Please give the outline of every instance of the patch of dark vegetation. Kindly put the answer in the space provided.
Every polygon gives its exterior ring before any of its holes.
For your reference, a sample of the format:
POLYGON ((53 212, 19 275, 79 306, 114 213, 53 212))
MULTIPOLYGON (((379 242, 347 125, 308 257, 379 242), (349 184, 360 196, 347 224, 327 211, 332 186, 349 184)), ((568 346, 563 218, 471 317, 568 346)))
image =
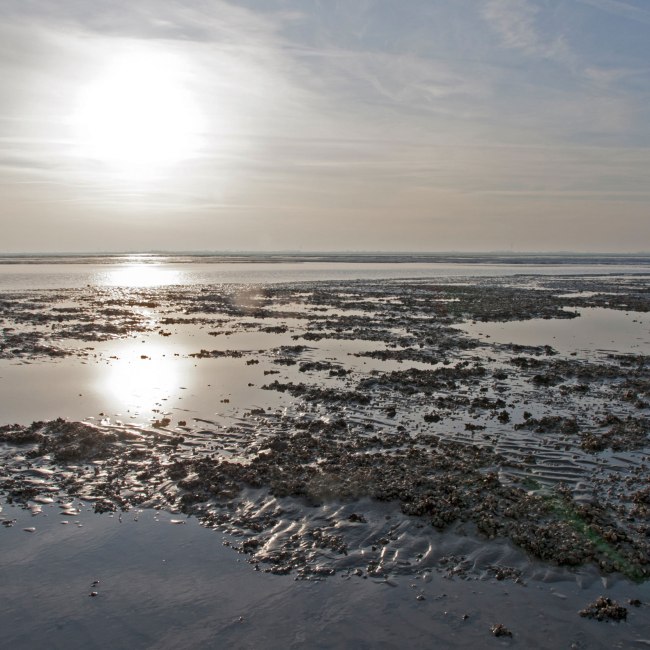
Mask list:
POLYGON ((507 627, 500 623, 499 624, 495 624, 491 626, 491 633, 496 637, 512 637, 513 635, 511 631, 507 627))
POLYGON ((497 347, 505 351, 508 351, 519 355, 524 354, 538 356, 542 355, 551 356, 557 355, 559 353, 551 346, 547 345, 533 346, 529 346, 511 343, 499 344, 495 347, 497 347))
POLYGON ((410 394, 421 392, 430 393, 434 391, 455 389, 461 381, 467 383, 483 377, 487 374, 486 368, 480 364, 472 365, 461 363, 454 367, 445 367, 429 370, 424 370, 413 368, 402 371, 393 371, 375 378, 364 379, 359 384, 359 389, 367 389, 379 386, 410 394))
POLYGON ((35 457, 50 454, 55 461, 68 463, 72 462, 87 461, 108 457, 115 452, 115 446, 118 442, 135 438, 125 430, 107 431, 91 425, 80 422, 70 422, 60 418, 55 420, 43 423, 40 428, 41 435, 38 449, 30 454, 35 457))
POLYGON ((356 391, 349 391, 326 388, 321 388, 307 385, 302 383, 296 384, 291 382, 287 383, 281 383, 276 380, 270 384, 263 385, 261 388, 265 390, 275 390, 281 392, 287 392, 295 397, 300 397, 308 401, 344 403, 350 402, 366 405, 370 403, 370 397, 362 392, 356 391))
POLYGON ((27 357, 32 358, 44 357, 57 358, 68 356, 72 354, 72 351, 46 344, 43 342, 44 337, 42 333, 38 332, 10 332, 5 329, 0 340, 0 359, 7 359, 27 357))
POLYGON ((541 375, 556 377, 560 380, 567 378, 573 378, 586 382, 619 378, 621 373, 617 365, 613 364, 599 364, 581 360, 559 359, 551 359, 532 357, 515 357, 509 362, 522 370, 539 370, 541 375))
POLYGON ((259 331, 263 333, 278 334, 286 333, 288 330, 287 326, 282 325, 280 326, 264 326, 259 328, 259 331))
POLYGON ((274 497, 304 498, 312 505, 370 497, 379 501, 397 501, 406 515, 423 518, 441 530, 457 521, 472 521, 487 538, 507 536, 536 557, 559 564, 576 565, 591 561, 596 562, 605 570, 647 575, 649 569, 639 560, 647 549, 630 539, 612 523, 605 511, 594 505, 582 506, 576 504, 562 491, 552 498, 528 493, 525 489, 501 483, 497 474, 487 469, 504 459, 484 448, 434 439, 428 440, 426 448, 415 447, 407 434, 401 441, 403 445, 389 451, 374 451, 377 440, 352 437, 344 423, 299 431, 291 436, 273 437, 266 448, 245 464, 201 459, 187 462, 187 474, 194 478, 179 485, 187 491, 180 500, 187 513, 201 513, 200 504, 215 499, 232 499, 245 487, 267 487, 274 497), (329 430, 346 434, 340 442, 325 433, 329 430), (603 540, 618 540, 615 553, 603 540))
POLYGON ((503 399, 499 398, 491 398, 484 396, 474 398, 471 402, 471 407, 477 409, 486 409, 493 410, 502 409, 506 407, 506 403, 503 399))
POLYGON ((622 420, 616 416, 610 414, 602 421, 602 425, 611 425, 609 429, 602 433, 590 432, 582 434, 581 447, 587 451, 598 452, 608 449, 615 451, 621 451, 635 449, 642 449, 648 445, 650 430, 650 421, 646 418, 640 418, 629 416, 622 420))
POLYGON ((18 424, 6 425, 0 427, 0 442, 7 443, 13 445, 20 445, 31 444, 40 442, 43 436, 42 429, 45 424, 44 422, 34 422, 31 426, 27 427, 18 424))
POLYGON ((241 358, 247 353, 240 350, 209 350, 201 349, 201 351, 197 353, 190 353, 189 355, 190 357, 203 359, 204 358, 241 358))
POLYGON ((329 371, 331 375, 343 376, 348 373, 337 364, 326 361, 308 361, 300 363, 299 372, 329 371))
POLYGON ((597 600, 587 606, 579 612, 580 616, 593 619, 600 621, 606 620, 610 620, 619 622, 627 619, 627 609, 608 597, 600 596, 597 600))
POLYGON ((445 294, 459 299, 444 303, 444 313, 450 321, 471 320, 483 322, 496 321, 522 320, 536 318, 553 319, 570 319, 578 317, 579 313, 566 310, 563 305, 554 300, 546 300, 540 299, 540 292, 530 289, 523 290, 519 287, 479 285, 465 285, 446 288, 445 294))
POLYGON ((362 358, 369 358, 378 359, 384 361, 396 361, 400 362, 409 361, 416 361, 425 363, 436 364, 443 361, 444 357, 440 352, 429 347, 419 348, 410 347, 404 348, 367 351, 354 353, 354 356, 362 358))
POLYGON ((282 357, 277 357, 273 359, 273 363, 277 365, 292 366, 297 364, 297 360, 295 358, 291 357, 284 357, 280 356, 282 357))
POLYGON ((128 336, 133 333, 138 332, 151 331, 151 328, 145 326, 143 319, 125 319, 121 322, 111 322, 107 321, 103 322, 77 323, 55 331, 57 338, 78 340, 92 342, 105 341, 128 336))
POLYGON ((29 457, 37 458, 49 454, 55 461, 65 463, 83 461, 89 461, 100 458, 105 458, 114 453, 116 443, 136 437, 125 430, 106 431, 92 425, 80 422, 72 422, 59 418, 55 420, 34 422, 28 428, 20 425, 11 425, 0 428, 0 441, 19 445, 32 444, 36 443, 39 447, 27 453, 29 457))
POLYGON ((538 419, 530 416, 522 423, 514 424, 514 430, 521 430, 523 429, 533 431, 536 433, 559 433, 571 435, 578 433, 579 428, 575 417, 551 416, 544 416, 538 419))

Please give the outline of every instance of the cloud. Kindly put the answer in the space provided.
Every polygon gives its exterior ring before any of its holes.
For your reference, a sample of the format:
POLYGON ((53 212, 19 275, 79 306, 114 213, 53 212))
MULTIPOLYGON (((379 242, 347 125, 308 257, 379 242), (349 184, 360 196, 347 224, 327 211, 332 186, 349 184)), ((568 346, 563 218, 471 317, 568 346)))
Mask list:
POLYGON ((518 50, 529 56, 539 58, 551 60, 563 64, 571 64, 574 60, 574 56, 561 36, 549 38, 544 35, 539 28, 537 22, 539 11, 538 7, 525 0, 488 0, 483 10, 483 16, 500 38, 503 45, 508 48, 518 50))
POLYGON ((185 3, 177 0, 156 1, 152 0, 142 0, 136 3, 125 0, 97 3, 73 2, 69 0, 53 3, 46 0, 34 0, 30 2, 19 0, 7 0, 3 5, 3 18, 6 23, 23 21, 31 25, 41 25, 61 31, 82 31, 109 36, 204 42, 243 44, 271 39, 281 23, 278 18, 291 19, 292 14, 276 13, 271 19, 237 5, 220 0, 185 3))
POLYGON ((650 24, 650 10, 635 6, 629 4, 620 0, 577 0, 581 3, 593 7, 617 16, 644 24, 650 24))
POLYGON ((555 202, 555 214, 587 196, 640 203, 646 194, 647 150, 633 148, 648 140, 644 59, 632 43, 624 57, 613 56, 605 42, 596 57, 588 39, 574 30, 582 19, 612 21, 594 7, 626 13, 614 0, 583 0, 582 4, 520 0, 484 0, 479 11, 474 0, 412 0, 399 6, 391 0, 344 1, 260 0, 112 0, 95 4, 78 0, 5 0, 0 11, 0 148, 1 210, 25 215, 23 234, 52 232, 60 225, 95 220, 108 233, 114 213, 126 223, 131 213, 139 224, 165 223, 165 228, 148 230, 157 238, 179 218, 199 244, 228 230, 236 247, 253 232, 279 246, 285 234, 298 247, 304 241, 340 242, 339 232, 357 232, 353 247, 370 231, 376 246, 390 247, 404 232, 423 246, 442 218, 458 217, 471 233, 480 215, 497 214, 503 206, 525 225, 527 214, 543 219, 544 196, 555 202), (207 120, 199 153, 163 173, 155 182, 136 182, 129 174, 75 153, 74 106, 81 87, 99 80, 119 53, 133 49, 178 58, 184 88, 193 93, 207 120))

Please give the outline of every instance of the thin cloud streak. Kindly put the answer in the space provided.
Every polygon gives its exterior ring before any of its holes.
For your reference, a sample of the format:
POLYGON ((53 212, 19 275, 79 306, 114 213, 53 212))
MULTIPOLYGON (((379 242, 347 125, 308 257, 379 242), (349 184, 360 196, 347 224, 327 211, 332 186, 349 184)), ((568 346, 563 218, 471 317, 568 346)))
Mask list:
POLYGON ((650 10, 640 8, 618 0, 577 0, 581 3, 601 10, 617 16, 644 24, 650 25, 650 10))
POLYGON ((483 9, 483 15, 500 37, 505 47, 521 51, 528 55, 551 60, 565 64, 573 63, 574 57, 562 36, 555 36, 549 39, 542 36, 536 26, 537 17, 540 11, 535 4, 526 0, 488 0, 483 9))

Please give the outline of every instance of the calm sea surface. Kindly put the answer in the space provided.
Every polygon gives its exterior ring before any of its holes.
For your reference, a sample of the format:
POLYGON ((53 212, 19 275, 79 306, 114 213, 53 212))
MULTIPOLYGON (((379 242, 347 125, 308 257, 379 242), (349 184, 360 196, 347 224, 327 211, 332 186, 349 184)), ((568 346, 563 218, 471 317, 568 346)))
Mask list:
POLYGON ((468 257, 462 262, 446 262, 381 261, 380 256, 361 261, 255 261, 254 257, 236 262, 215 260, 207 261, 205 257, 135 256, 76 258, 0 258, 0 290, 79 288, 87 285, 141 287, 234 283, 239 284, 258 284, 292 282, 365 279, 390 279, 460 277, 500 277, 518 275, 607 275, 650 273, 650 261, 632 257, 627 264, 605 258, 599 263, 591 257, 586 264, 578 258, 567 258, 559 264, 555 258, 535 259, 535 263, 528 263, 526 258, 511 257, 506 263, 499 261, 485 262, 485 256, 468 257))

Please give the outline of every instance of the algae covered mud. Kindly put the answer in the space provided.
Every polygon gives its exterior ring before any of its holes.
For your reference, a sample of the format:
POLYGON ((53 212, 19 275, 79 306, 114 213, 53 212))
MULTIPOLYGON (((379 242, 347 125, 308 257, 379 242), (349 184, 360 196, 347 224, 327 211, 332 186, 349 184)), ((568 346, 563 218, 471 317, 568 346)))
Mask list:
MULTIPOLYGON (((221 577, 269 594, 266 605, 252 597, 210 632, 243 647, 257 643, 271 618, 283 621, 309 584, 314 586, 310 625, 278 631, 277 647, 341 647, 365 627, 367 647, 399 647, 400 621, 377 636, 376 613, 388 605, 410 624, 412 647, 424 646, 427 635, 450 647, 523 642, 532 647, 641 647, 649 642, 650 506, 648 439, 650 428, 650 287, 643 269, 630 273, 505 274, 473 276, 469 267, 463 275, 237 284, 119 283, 39 289, 20 286, 1 295, 0 386, 2 391, 0 547, 7 563, 20 539, 23 564, 75 552, 117 521, 130 526, 101 544, 105 575, 118 576, 137 534, 162 547, 182 584, 193 574, 201 610, 208 616, 208 594, 221 577), (185 549, 189 543, 216 563, 210 583, 185 549), (318 617, 319 597, 328 607, 329 637, 318 617), (352 623, 344 605, 348 600, 365 619, 352 623), (179 534, 188 536, 176 555, 170 547, 179 534), (258 627, 231 625, 255 615, 258 627), (151 526, 160 519, 187 526, 151 526)), ((173 642, 162 618, 156 633, 134 627, 128 641, 135 648, 173 642)), ((158 569, 142 558, 137 580, 158 580, 158 569)), ((145 615, 175 607, 174 588, 145 615)), ((193 634, 188 622, 187 648, 216 642, 193 634)), ((116 599, 103 610, 121 616, 116 599)), ((10 620, 16 609, 4 608, 0 620, 10 620)), ((14 560, 6 575, 21 579, 14 560)), ((104 594, 91 578, 88 593, 104 594)), ((189 607, 193 597, 188 586, 182 601, 189 607)), ((23 565, 23 578, 39 582, 23 565)), ((63 630, 62 647, 73 638, 63 630)))

